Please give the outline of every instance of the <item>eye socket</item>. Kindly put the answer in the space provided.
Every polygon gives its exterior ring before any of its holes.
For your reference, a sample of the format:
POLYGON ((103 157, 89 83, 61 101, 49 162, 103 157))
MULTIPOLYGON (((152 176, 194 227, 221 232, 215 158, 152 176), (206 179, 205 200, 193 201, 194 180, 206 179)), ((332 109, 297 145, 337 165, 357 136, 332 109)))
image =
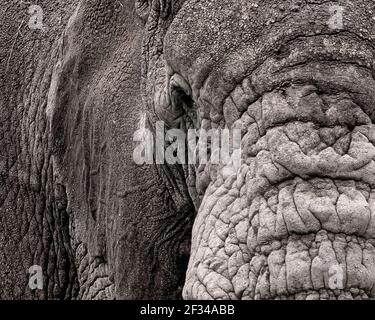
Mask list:
POLYGON ((175 114, 180 119, 181 126, 187 129, 192 128, 197 128, 198 123, 197 122, 197 109, 196 105, 194 101, 190 95, 186 93, 184 89, 178 86, 174 86, 171 90, 171 96, 172 108, 175 114))
POLYGON ((191 89, 187 81, 180 75, 176 73, 170 78, 169 85, 169 92, 172 99, 172 103, 173 103, 175 108, 186 108, 190 107, 194 104, 193 100, 191 96, 191 89))
POLYGON ((169 81, 169 109, 173 115, 174 119, 173 122, 173 126, 186 129, 193 128, 197 128, 198 123, 197 118, 197 105, 192 97, 190 85, 188 83, 183 77, 178 74, 174 74, 169 81))
POLYGON ((185 112, 194 107, 194 102, 191 96, 186 93, 181 87, 173 87, 172 90, 172 95, 173 101, 172 101, 178 109, 184 109, 185 112))

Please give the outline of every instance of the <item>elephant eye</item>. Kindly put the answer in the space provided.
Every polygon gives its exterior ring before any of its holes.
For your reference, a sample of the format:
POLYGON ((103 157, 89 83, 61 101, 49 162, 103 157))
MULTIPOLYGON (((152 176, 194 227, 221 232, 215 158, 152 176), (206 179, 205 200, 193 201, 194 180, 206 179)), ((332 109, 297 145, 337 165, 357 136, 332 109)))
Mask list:
POLYGON ((181 87, 176 86, 171 89, 171 99, 173 110, 178 114, 182 115, 180 119, 183 123, 183 127, 188 129, 193 128, 197 128, 197 108, 195 103, 192 97, 181 87))
POLYGON ((191 109, 194 105, 194 102, 191 96, 186 93, 182 88, 178 87, 174 87, 172 90, 172 95, 174 104, 175 103, 176 108, 182 108, 185 112, 187 109, 191 109))

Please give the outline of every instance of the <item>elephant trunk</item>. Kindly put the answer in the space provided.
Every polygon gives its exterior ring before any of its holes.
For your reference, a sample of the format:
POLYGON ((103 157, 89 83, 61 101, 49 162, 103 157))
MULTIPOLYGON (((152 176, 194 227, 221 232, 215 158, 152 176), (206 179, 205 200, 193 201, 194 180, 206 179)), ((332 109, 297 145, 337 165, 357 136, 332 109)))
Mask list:
POLYGON ((351 56, 345 43, 346 39, 335 36, 327 38, 317 37, 306 40, 314 46, 296 40, 294 47, 316 48, 318 44, 341 41, 340 61, 329 61, 330 46, 322 47, 316 60, 311 60, 312 51, 308 54, 310 62, 304 62, 304 51, 298 51, 298 55, 287 49, 288 54, 270 64, 274 70, 264 64, 241 84, 242 96, 232 95, 230 102, 226 101, 223 108, 226 122, 242 129, 241 166, 238 172, 229 176, 219 170, 216 178, 207 186, 193 229, 192 249, 183 296, 190 299, 363 299, 375 296, 375 148, 375 127, 372 122, 374 103, 374 79, 367 58, 351 56), (251 83, 253 91, 262 92, 247 108, 241 108, 246 92, 244 83, 251 83), (233 113, 234 107, 239 118, 233 120, 233 113))

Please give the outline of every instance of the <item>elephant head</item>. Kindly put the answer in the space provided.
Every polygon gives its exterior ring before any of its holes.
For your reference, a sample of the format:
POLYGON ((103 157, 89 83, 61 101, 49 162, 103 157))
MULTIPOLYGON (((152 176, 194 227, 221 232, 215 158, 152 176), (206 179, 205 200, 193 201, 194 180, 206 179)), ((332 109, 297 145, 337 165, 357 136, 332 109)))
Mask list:
MULTIPOLYGON (((24 264, 42 264, 50 283, 40 297, 77 297, 85 299, 123 298, 214 299, 365 299, 375 296, 375 128, 372 122, 375 97, 373 1, 175 0, 92 0, 71 2, 56 10, 48 1, 44 4, 52 18, 56 13, 66 17, 66 23, 54 28, 51 35, 46 63, 39 52, 29 53, 40 62, 31 85, 23 87, 23 121, 33 122, 33 108, 40 111, 43 127, 31 132, 25 124, 18 139, 30 147, 22 159, 31 159, 31 169, 27 174, 44 183, 37 188, 28 177, 22 185, 37 198, 47 194, 47 206, 34 210, 37 248, 31 247, 28 259, 16 258, 24 264), (211 144, 207 163, 191 163, 180 157, 173 163, 137 163, 133 157, 137 144, 133 137, 157 134, 160 122, 168 130, 227 130, 240 132, 240 152, 215 164, 211 144), (39 152, 33 145, 41 145, 39 152)), ((15 205, 13 209, 27 217, 28 207, 15 205)), ((22 244, 23 252, 29 247, 29 240, 22 244)), ((16 102, 8 97, 8 105, 16 102)))
POLYGON ((287 1, 186 1, 169 26, 164 36, 164 62, 171 77, 176 74, 185 80, 180 86, 194 103, 202 127, 240 128, 242 132, 241 149, 241 164, 238 170, 228 171, 226 166, 207 166, 196 171, 195 189, 202 198, 193 227, 191 255, 183 294, 185 298, 204 299, 348 299, 373 297, 375 278, 374 234, 375 230, 373 181, 374 165, 373 114, 375 86, 373 75, 373 26, 368 15, 360 10, 372 5, 367 1, 334 3, 330 1, 307 2, 287 1))

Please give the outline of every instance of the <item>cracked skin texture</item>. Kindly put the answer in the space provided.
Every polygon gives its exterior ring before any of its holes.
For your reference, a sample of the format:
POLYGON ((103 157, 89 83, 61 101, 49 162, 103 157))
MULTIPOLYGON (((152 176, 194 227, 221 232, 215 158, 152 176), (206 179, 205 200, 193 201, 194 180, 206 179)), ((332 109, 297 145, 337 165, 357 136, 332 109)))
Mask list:
MULTIPOLYGON (((167 36, 170 52, 169 60, 174 69, 188 79, 196 102, 207 107, 201 111, 202 123, 207 128, 228 126, 242 130, 242 152, 240 169, 234 173, 221 166, 208 165, 197 174, 197 184, 202 200, 194 223, 191 254, 183 295, 190 299, 367 299, 375 296, 374 205, 372 198, 374 190, 374 127, 372 123, 374 100, 373 47, 370 30, 365 37, 349 18, 355 11, 345 6, 346 28, 332 35, 321 23, 328 2, 306 2, 297 9, 298 15, 282 10, 280 3, 268 6, 267 1, 257 6, 251 2, 226 4, 208 18, 216 22, 208 29, 199 29, 199 37, 184 33, 182 25, 174 21, 167 36), (342 273, 341 283, 335 286, 330 282, 332 269, 338 266, 342 273), (202 51, 185 44, 206 43, 213 48, 202 51), (259 31, 257 21, 275 21, 259 31), (247 22, 247 5, 257 13, 247 22), (235 20, 236 24, 229 29, 222 26, 235 20), (206 67, 208 61, 213 62, 208 72, 206 67), (181 46, 186 50, 174 50, 181 46), (362 47, 358 52, 352 49, 362 47)), ((213 4, 209 1, 199 1, 202 11, 193 16, 193 6, 184 8, 180 15, 195 25, 204 25, 207 18, 203 11, 213 4)))
POLYGON ((86 1, 39 1, 49 28, 43 33, 27 29, 27 5, 6 1, 1 10, 1 109, 1 156, 0 259, 0 297, 7 299, 156 299, 256 299, 366 299, 374 297, 375 267, 375 167, 374 107, 375 103, 373 1, 247 0, 151 0, 86 1), (147 115, 147 126, 153 130, 155 121, 164 120, 169 127, 186 128, 186 95, 195 106, 197 123, 202 128, 241 128, 241 165, 238 171, 228 166, 135 165, 132 159, 133 135, 143 114, 147 115), (33 264, 42 265, 45 283, 42 291, 30 291, 27 270, 33 264), (344 29, 329 30, 330 5, 344 6, 344 29), (331 283, 332 270, 342 270, 342 281, 334 289, 331 283))

